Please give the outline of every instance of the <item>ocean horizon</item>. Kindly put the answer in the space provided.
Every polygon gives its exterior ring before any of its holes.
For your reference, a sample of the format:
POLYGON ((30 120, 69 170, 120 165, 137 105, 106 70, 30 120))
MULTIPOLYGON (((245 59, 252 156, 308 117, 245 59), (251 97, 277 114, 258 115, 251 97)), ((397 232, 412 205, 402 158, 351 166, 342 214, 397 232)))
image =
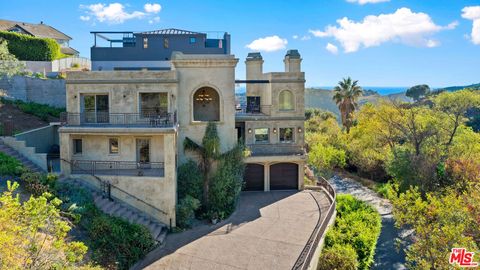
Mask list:
MULTIPOLYGON (((372 90, 377 92, 381 95, 386 95, 400 93, 406 92, 406 90, 410 87, 396 86, 395 87, 389 86, 362 86, 362 89, 367 90, 372 90)), ((311 87, 313 88, 317 88, 329 90, 333 90, 335 86, 321 86, 319 87, 311 87)))

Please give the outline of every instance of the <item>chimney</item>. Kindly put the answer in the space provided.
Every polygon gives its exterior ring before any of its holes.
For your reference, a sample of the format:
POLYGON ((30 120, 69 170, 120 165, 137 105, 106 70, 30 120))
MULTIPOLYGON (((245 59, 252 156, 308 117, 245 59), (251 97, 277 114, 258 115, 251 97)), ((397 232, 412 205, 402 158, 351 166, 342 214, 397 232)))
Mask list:
POLYGON ((285 72, 301 72, 301 62, 302 60, 298 50, 288 50, 286 55, 285 56, 284 60, 285 66, 285 72))
POLYGON ((258 52, 251 52, 253 53, 249 53, 247 57, 245 62, 246 66, 246 79, 249 80, 261 79, 263 75, 263 59, 260 53, 258 52))

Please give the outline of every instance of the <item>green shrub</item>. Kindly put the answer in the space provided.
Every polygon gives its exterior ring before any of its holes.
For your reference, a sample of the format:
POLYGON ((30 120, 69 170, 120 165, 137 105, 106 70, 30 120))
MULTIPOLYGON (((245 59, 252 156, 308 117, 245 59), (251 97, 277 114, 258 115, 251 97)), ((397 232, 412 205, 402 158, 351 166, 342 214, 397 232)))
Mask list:
POLYGON ((20 177, 25 184, 25 189, 30 193, 35 196, 41 196, 43 193, 48 192, 54 194, 55 192, 55 188, 56 182, 58 178, 55 174, 47 174, 37 173, 29 171, 24 171, 20 177))
POLYGON ((384 198, 389 199, 393 199, 391 198, 396 197, 396 194, 393 193, 393 189, 392 189, 395 184, 391 183, 393 182, 388 182, 386 183, 378 183, 374 186, 374 190, 378 193, 384 198))
POLYGON ((207 215, 210 219, 224 219, 230 215, 235 209, 243 184, 243 176, 245 168, 243 160, 243 154, 244 146, 238 145, 228 152, 222 155, 222 158, 219 162, 218 167, 210 183, 209 198, 209 209, 207 215))
POLYGON ((177 226, 186 229, 186 228, 190 228, 195 217, 195 212, 200 206, 200 201, 197 199, 189 195, 186 195, 185 197, 180 200, 177 206, 176 211, 177 226))
POLYGON ((1 152, 0 153, 0 176, 17 176, 21 174, 23 167, 21 163, 16 159, 1 152))
POLYGON ((80 67, 79 63, 72 63, 71 66, 73 68, 79 68, 80 67))
POLYGON ((84 189, 73 186, 66 183, 57 185, 57 192, 63 203, 62 209, 75 221, 79 223, 82 228, 86 230, 89 238, 87 243, 92 251, 92 257, 94 261, 109 269, 128 269, 135 263, 143 257, 154 248, 155 242, 147 228, 143 226, 130 223, 120 218, 110 216, 100 211, 93 202, 93 199, 90 193, 84 189))
POLYGON ((117 264, 119 269, 128 269, 136 262, 145 256, 148 252, 152 250, 154 243, 150 233, 146 227, 139 225, 130 223, 120 218, 109 216, 104 214, 100 214, 95 216, 87 227, 88 234, 91 241, 93 252, 93 259, 105 266, 113 266, 117 264))
POLYGON ((381 229, 381 218, 379 214, 374 208, 350 195, 337 195, 337 216, 333 228, 328 231, 325 240, 325 247, 328 248, 338 245, 344 246, 349 245, 353 247, 358 257, 359 269, 369 269, 370 265, 372 264, 376 245, 381 229))
POLYGON ((0 101, 4 104, 11 104, 17 106, 22 112, 36 116, 45 121, 48 121, 50 116, 51 117, 59 118, 61 113, 65 111, 65 108, 58 108, 48 105, 31 102, 26 102, 19 100, 11 100, 3 98, 0 101))
POLYGON ((330 270, 334 269, 341 270, 354 270, 358 269, 357 254, 353 247, 347 244, 348 245, 335 245, 331 247, 323 249, 319 259, 318 270, 330 270))
POLYGON ((201 199, 202 197, 203 181, 202 174, 197 164, 193 160, 189 160, 183 164, 178 167, 177 186, 179 200, 183 199, 188 195, 196 199, 201 199))
POLYGON ((18 60, 27 61, 50 61, 61 58, 66 57, 62 52, 61 54, 60 46, 54 39, 46 38, 39 38, 17 33, 15 33, 4 31, 0 31, 0 37, 8 41, 8 49, 10 53, 14 55, 18 60))

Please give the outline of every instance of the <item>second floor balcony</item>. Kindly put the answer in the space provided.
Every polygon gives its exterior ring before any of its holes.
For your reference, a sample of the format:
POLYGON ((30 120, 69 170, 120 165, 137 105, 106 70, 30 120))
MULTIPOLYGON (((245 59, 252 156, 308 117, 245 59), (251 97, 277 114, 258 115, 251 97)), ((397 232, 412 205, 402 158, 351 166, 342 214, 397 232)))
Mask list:
POLYGON ((152 128, 167 128, 174 127, 177 121, 176 112, 171 113, 144 112, 139 113, 122 113, 100 112, 64 113, 61 116, 62 125, 69 126, 100 127, 129 127, 152 128))

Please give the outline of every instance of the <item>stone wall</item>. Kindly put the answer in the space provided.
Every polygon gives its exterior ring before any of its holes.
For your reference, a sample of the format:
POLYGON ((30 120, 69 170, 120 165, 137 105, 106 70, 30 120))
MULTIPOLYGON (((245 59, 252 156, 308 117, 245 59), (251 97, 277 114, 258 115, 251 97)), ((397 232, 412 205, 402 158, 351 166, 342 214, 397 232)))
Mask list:
POLYGON ((56 107, 65 107, 66 95, 65 84, 65 80, 61 79, 41 79, 22 76, 14 76, 9 78, 4 77, 0 79, 0 96, 4 96, 9 98, 18 99, 24 101, 50 105, 56 107))

